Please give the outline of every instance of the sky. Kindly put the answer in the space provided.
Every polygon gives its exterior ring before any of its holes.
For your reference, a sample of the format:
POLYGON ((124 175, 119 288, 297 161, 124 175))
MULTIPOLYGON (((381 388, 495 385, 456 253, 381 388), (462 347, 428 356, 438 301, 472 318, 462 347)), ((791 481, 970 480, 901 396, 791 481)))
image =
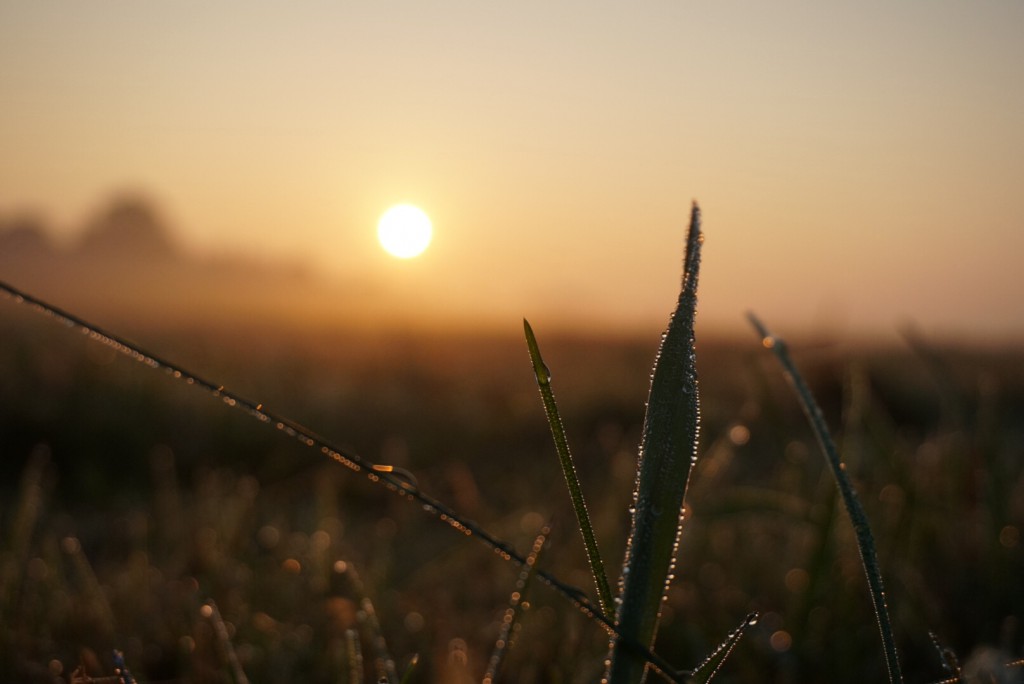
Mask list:
POLYGON ((242 253, 265 259, 301 260, 357 297, 372 291, 379 305, 415 317, 490 322, 518 330, 523 315, 542 326, 612 332, 661 330, 675 302, 691 202, 700 202, 705 234, 698 331, 745 331, 744 313, 753 309, 778 332, 891 337, 909 323, 928 335, 977 341, 1024 340, 1024 48, 1024 3, 1017 1, 922 0, 846 2, 482 2, 449 0, 179 2, 0 0, 0 216, 41 215, 67 243, 115 192, 142 191, 160 207, 186 247, 198 254, 242 253), (403 262, 386 255, 376 242, 376 220, 392 203, 417 204, 434 220, 434 241, 424 256, 403 262))

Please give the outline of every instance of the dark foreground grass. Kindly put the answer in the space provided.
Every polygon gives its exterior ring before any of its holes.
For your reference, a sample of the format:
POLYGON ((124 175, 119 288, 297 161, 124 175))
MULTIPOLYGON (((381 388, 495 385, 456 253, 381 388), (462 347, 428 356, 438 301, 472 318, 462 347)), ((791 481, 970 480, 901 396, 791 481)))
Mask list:
MULTIPOLYGON (((366 681, 375 681, 380 635, 401 676, 419 653, 410 681, 481 681, 494 650, 520 570, 411 505, 208 398, 4 302, 0 322, 0 446, 3 450, 0 680, 67 682, 78 665, 93 676, 114 674, 114 648, 139 681, 238 681, 234 661, 250 681, 345 681, 358 657, 366 681)), ((1024 562, 1024 354, 932 348, 924 355, 916 348, 868 351, 795 345, 792 350, 822 405, 875 534, 906 682, 932 682, 949 676, 928 632, 970 668, 1020 657, 1024 562)), ((804 420, 772 361, 754 342, 700 345, 703 438, 687 501, 688 520, 656 650, 678 668, 692 667, 751 611, 763 615, 734 650, 715 681, 879 681, 886 672, 852 532, 804 420)), ((423 487, 524 552, 547 521, 554 523, 539 566, 586 590, 593 582, 520 340, 406 339, 392 352, 339 335, 265 333, 234 341, 209 333, 196 339, 153 334, 169 354, 383 462, 409 468, 423 487)), ((559 374, 560 405, 602 550, 621 558, 653 342, 548 340, 544 359, 559 374)), ((496 681, 591 682, 600 678, 607 645, 606 632, 549 589, 532 581, 496 681)))

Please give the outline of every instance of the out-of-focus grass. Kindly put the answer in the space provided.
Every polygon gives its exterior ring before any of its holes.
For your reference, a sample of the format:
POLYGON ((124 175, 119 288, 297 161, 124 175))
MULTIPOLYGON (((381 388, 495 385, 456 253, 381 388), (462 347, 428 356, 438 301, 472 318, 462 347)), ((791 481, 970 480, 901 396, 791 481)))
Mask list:
MULTIPOLYGON (((139 680, 227 680, 232 676, 203 605, 215 600, 240 663, 251 681, 336 681, 349 670, 347 633, 359 633, 367 681, 373 681, 373 651, 359 621, 359 598, 342 569, 356 567, 400 673, 415 652, 421 655, 411 681, 480 681, 519 570, 410 505, 209 398, 7 302, 0 302, 0 530, 0 680, 51 681, 85 661, 94 675, 112 672, 111 650, 118 647, 139 680)), ((928 683, 944 676, 929 630, 965 660, 982 644, 1020 658, 1024 599, 1024 354, 1019 351, 861 350, 794 345, 793 351, 823 406, 874 530, 907 681, 928 683)), ((751 610, 763 613, 718 675, 720 681, 875 681, 885 674, 852 533, 838 514, 833 485, 782 377, 754 340, 735 344, 698 342, 702 390, 702 456, 691 479, 680 557, 656 649, 678 667, 691 667, 751 610)), ((555 522, 541 565, 584 589, 592 584, 545 423, 537 417, 535 384, 514 328, 507 337, 353 339, 341 333, 284 331, 197 335, 154 331, 148 345, 375 459, 412 469, 422 487, 525 551, 548 519, 555 522)), ((649 341, 546 339, 545 359, 558 374, 561 408, 600 544, 610 558, 621 557, 655 333, 649 341)), ((506 653, 497 681, 596 681, 603 669, 607 635, 555 594, 535 584, 513 649, 506 653)))

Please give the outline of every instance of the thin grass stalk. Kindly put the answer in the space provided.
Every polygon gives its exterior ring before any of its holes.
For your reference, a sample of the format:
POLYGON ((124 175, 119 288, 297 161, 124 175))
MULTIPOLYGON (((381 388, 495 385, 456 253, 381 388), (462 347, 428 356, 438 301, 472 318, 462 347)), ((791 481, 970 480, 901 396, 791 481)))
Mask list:
MULTIPOLYGON (((155 370, 161 370, 173 378, 194 386, 220 399, 228 406, 242 411, 260 422, 271 426, 351 470, 365 474, 370 481, 383 486, 394 493, 421 504, 423 509, 466 536, 474 536, 503 559, 523 566, 527 559, 512 547, 420 489, 414 480, 400 470, 388 465, 376 464, 355 452, 338 446, 292 420, 200 376, 145 349, 83 319, 14 287, 0 280, 0 292, 16 302, 30 307, 69 328, 77 330, 91 339, 155 370)), ((536 577, 552 588, 583 614, 596 622, 623 647, 649 663, 653 671, 662 675, 669 681, 682 681, 667 662, 628 636, 621 633, 611 617, 603 612, 583 592, 546 571, 537 569, 536 577)))
POLYGON ((232 642, 230 633, 216 604, 213 600, 209 600, 201 609, 202 616, 210 620, 217 638, 218 644, 233 680, 237 684, 248 684, 249 680, 238 658, 232 642))
MULTIPOLYGON (((699 207, 694 202, 686 244, 682 284, 676 307, 663 338, 653 372, 639 455, 638 471, 632 509, 633 517, 620 584, 621 588, 616 624, 621 634, 649 649, 653 648, 665 595, 672 576, 683 518, 683 503, 690 473, 695 460, 699 428, 699 401, 694 349, 694 330, 697 287, 702 239, 699 207)), ((607 678, 611 684, 634 684, 644 679, 648 663, 619 639, 613 639, 607 678)))
POLYGON ((784 374, 794 390, 835 478, 846 509, 854 529, 882 643, 890 684, 902 683, 903 679, 897 650, 889 615, 875 544, 867 517, 846 472, 823 415, 812 394, 789 355, 787 346, 783 340, 771 334, 754 314, 750 312, 748 319, 760 336, 764 347, 773 352, 783 369, 784 374))
POLYGON ((388 684, 395 684, 398 680, 397 672, 394 661, 391 656, 371 599, 364 596, 361 602, 362 613, 366 616, 362 621, 369 632, 371 644, 375 657, 375 666, 378 676, 378 681, 388 684))
POLYGON ((748 615, 738 627, 727 635, 726 639, 703 661, 695 668, 687 684, 709 684, 714 677, 720 670, 726 660, 740 640, 748 628, 756 624, 759 618, 759 614, 755 612, 748 615))
POLYGON ((349 584, 360 608, 357 614, 357 619, 361 627, 365 628, 370 638, 370 644, 374 653, 375 667, 379 680, 389 684, 395 684, 399 681, 394 660, 391 655, 372 601, 367 593, 353 562, 345 561, 343 573, 349 584))
POLYGON ((963 676, 962 669, 958 659, 954 651, 941 643, 937 634, 933 632, 929 632, 929 637, 933 645, 936 650, 944 668, 948 674, 952 675, 952 680, 958 684, 964 684, 965 680, 963 676))
POLYGON ((550 533, 550 529, 545 526, 535 540, 528 558, 528 563, 521 571, 510 599, 508 607, 504 613, 500 630, 482 684, 493 684, 507 651, 511 648, 515 628, 518 620, 528 604, 524 600, 526 592, 534 575, 536 564, 550 533))
POLYGON ((613 605, 611 591, 569 447, 563 425, 551 385, 551 373, 543 360, 533 331, 528 321, 523 319, 524 331, 534 371, 553 439, 585 546, 601 609, 607 616, 611 614, 613 605))

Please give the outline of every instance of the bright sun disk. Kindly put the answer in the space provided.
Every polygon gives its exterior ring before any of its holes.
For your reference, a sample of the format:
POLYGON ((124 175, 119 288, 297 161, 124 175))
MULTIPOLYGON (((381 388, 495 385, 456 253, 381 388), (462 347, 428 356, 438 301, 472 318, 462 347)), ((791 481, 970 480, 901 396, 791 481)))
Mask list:
POLYGON ((378 239, 384 250, 393 256, 403 259, 409 259, 420 255, 429 246, 432 236, 432 223, 426 213, 417 207, 410 205, 402 204, 391 207, 381 217, 378 223, 378 239))

